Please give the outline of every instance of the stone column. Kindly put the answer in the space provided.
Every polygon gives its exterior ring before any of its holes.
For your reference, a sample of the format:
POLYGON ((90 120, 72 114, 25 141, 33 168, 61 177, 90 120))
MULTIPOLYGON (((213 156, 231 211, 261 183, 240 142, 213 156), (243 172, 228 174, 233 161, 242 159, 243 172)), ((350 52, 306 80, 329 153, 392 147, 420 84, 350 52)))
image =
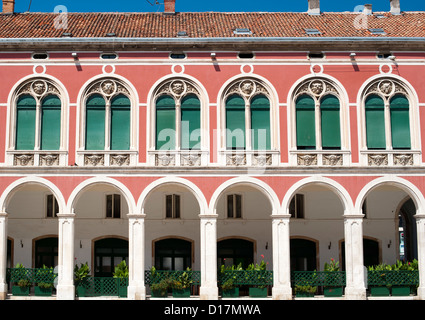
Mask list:
POLYGON ((74 231, 75 233, 74 224, 75 214, 64 214, 59 213, 58 216, 59 231, 58 252, 58 281, 56 289, 57 289, 57 300, 75 300, 74 272, 75 263, 74 258, 74 231))
POLYGON ((128 214, 129 222, 129 276, 128 299, 137 300, 146 300, 146 290, 144 278, 145 268, 145 214, 128 214))
POLYGON ((291 278, 290 267, 290 230, 289 226, 291 215, 287 214, 282 215, 272 215, 272 236, 273 242, 272 246, 273 250, 273 280, 272 297, 276 300, 291 300, 292 298, 291 278))
POLYGON ((417 242, 418 258, 419 280, 419 286, 417 290, 417 295, 420 300, 425 300, 425 213, 421 213, 414 216, 416 220, 417 232, 417 242))
POLYGON ((217 215, 200 215, 200 246, 200 253, 201 259, 200 263, 201 267, 201 276, 200 299, 205 300, 218 300, 217 273, 217 215))
POLYGON ((7 213, 0 213, 0 300, 5 300, 7 296, 7 289, 8 291, 6 279, 7 257, 7 223, 8 217, 7 213))
POLYGON ((345 214, 344 217, 345 247, 345 260, 346 278, 345 299, 350 300, 365 300, 366 298, 365 276, 364 271, 363 246, 363 214, 345 214))

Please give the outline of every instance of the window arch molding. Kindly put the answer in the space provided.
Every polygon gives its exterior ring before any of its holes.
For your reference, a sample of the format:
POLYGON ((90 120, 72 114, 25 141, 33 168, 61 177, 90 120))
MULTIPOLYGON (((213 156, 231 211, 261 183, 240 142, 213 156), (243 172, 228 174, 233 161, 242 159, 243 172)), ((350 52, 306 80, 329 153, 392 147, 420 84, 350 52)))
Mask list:
POLYGON ((217 99, 218 103, 218 129, 220 133, 218 144, 218 160, 222 165, 237 166, 251 165, 255 166, 276 165, 279 163, 279 112, 278 108, 279 102, 277 92, 268 80, 260 76, 251 74, 249 75, 244 74, 229 79, 223 86, 220 91, 217 99), (227 117, 227 103, 231 97, 236 97, 241 101, 240 105, 241 113, 245 114, 244 122, 242 130, 243 140, 243 147, 240 148, 231 146, 227 136, 232 129, 228 128, 227 117), (267 105, 266 109, 269 114, 258 121, 263 121, 263 129, 266 124, 267 137, 264 145, 264 140, 260 142, 260 132, 256 130, 253 119, 254 103, 255 99, 262 99, 267 105), (266 149, 261 146, 267 145, 266 149))
MULTIPOLYGON (((135 88, 125 79, 116 75, 103 75, 92 78, 81 88, 77 103, 77 153, 76 160, 79 165, 92 166, 122 166, 135 165, 137 161, 137 151, 138 135, 139 129, 137 125, 138 113, 138 98, 135 88), (90 130, 88 121, 89 112, 91 102, 94 108, 98 107, 100 111, 99 116, 104 122, 98 121, 102 128, 97 131, 100 141, 97 145, 91 146, 87 143, 90 130), (121 135, 125 135, 125 142, 114 146, 114 135, 113 131, 114 121, 114 102, 120 99, 123 101, 123 110, 125 110, 124 125, 120 124, 121 135)), ((116 107, 120 106, 119 101, 116 107)))
POLYGON ((360 161, 363 165, 374 166, 392 165, 407 166, 420 163, 420 132, 418 102, 418 97, 412 86, 404 79, 395 75, 378 75, 367 80, 359 90, 357 101, 358 101, 359 134, 360 161), (368 99, 376 98, 381 104, 383 123, 384 140, 382 148, 368 147, 367 136, 367 117, 366 112, 368 99), (392 122, 394 119, 392 115, 392 109, 394 98, 400 97, 405 101, 405 106, 409 111, 405 113, 407 121, 405 125, 410 134, 405 135, 408 141, 406 148, 398 148, 392 138, 392 122))
MULTIPOLYGON (((31 75, 24 78, 15 85, 12 89, 8 99, 7 146, 6 161, 9 165, 24 166, 47 166, 66 165, 68 142, 69 96, 65 88, 61 82, 55 78, 49 75, 44 74, 42 75, 31 75), (30 134, 33 140, 30 145, 18 145, 19 139, 17 130, 18 124, 18 103, 24 99, 31 102, 31 119, 26 119, 34 123, 30 134), (50 124, 49 126, 43 125, 44 120, 50 124), (55 132, 47 132, 49 128, 55 132), (50 121, 54 121, 54 126, 50 121)), ((21 132, 21 136, 26 134, 21 132)))
POLYGON ((349 164, 351 162, 350 151, 349 110, 348 96, 345 89, 339 81, 332 77, 322 74, 320 76, 312 75, 305 76, 296 82, 288 93, 288 120, 289 160, 290 164, 307 166, 316 165, 337 166, 349 164), (311 121, 314 126, 314 131, 313 146, 305 149, 299 148, 297 144, 297 102, 300 97, 308 97, 311 101, 311 109, 312 114, 311 121), (336 103, 336 98, 338 102, 339 122, 338 121, 339 130, 339 141, 335 144, 331 143, 330 146, 337 146, 335 147, 325 147, 325 125, 322 110, 326 98, 332 98, 336 103))
POLYGON ((149 164, 159 166, 198 166, 208 164, 209 146, 209 105, 208 96, 204 87, 194 78, 180 74, 176 75, 167 76, 157 81, 150 91, 148 97, 148 115, 147 142, 148 160, 149 164), (170 106, 170 121, 171 128, 167 129, 166 138, 174 139, 173 142, 165 146, 158 146, 157 134, 161 135, 160 139, 164 139, 164 135, 157 131, 162 130, 158 126, 157 117, 161 116, 158 111, 161 99, 167 99, 170 106), (191 99, 194 103, 193 108, 196 125, 191 128, 191 121, 186 120, 185 107, 185 102, 191 99))

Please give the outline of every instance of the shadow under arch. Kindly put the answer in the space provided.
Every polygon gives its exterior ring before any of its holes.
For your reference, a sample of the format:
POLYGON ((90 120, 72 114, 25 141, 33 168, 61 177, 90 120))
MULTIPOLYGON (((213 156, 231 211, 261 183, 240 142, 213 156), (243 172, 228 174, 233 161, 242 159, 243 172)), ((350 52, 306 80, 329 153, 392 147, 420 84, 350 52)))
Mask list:
POLYGON ((124 184, 117 180, 107 177, 94 177, 96 178, 91 178, 84 181, 77 186, 72 192, 68 200, 67 209, 69 213, 74 213, 74 209, 76 204, 78 200, 85 190, 91 186, 96 185, 100 185, 105 184, 113 187, 119 190, 124 197, 128 205, 129 213, 135 212, 136 205, 133 197, 130 191, 124 184))
POLYGON ((165 177, 157 180, 151 183, 144 189, 139 198, 137 202, 136 211, 134 212, 145 214, 144 209, 148 198, 150 194, 160 187, 168 185, 174 185, 182 187, 185 189, 190 191, 196 199, 198 203, 200 212, 198 214, 203 215, 208 214, 208 207, 206 199, 204 195, 197 185, 190 181, 186 179, 175 177, 165 177))
POLYGON ((0 207, 2 212, 7 212, 7 208, 10 201, 17 192, 23 187, 30 185, 37 185, 45 188, 49 190, 55 197, 58 203, 59 213, 63 213, 66 207, 66 203, 62 193, 58 187, 53 183, 46 179, 38 177, 26 177, 17 180, 11 183, 3 192, 0 198, 0 207))

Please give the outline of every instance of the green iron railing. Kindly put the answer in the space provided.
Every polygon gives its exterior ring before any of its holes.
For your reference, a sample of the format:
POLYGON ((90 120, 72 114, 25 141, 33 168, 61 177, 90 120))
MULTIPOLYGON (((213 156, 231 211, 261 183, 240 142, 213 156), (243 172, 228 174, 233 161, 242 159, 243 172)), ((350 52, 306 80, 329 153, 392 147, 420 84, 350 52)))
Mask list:
POLYGON ((344 271, 335 271, 331 272, 327 271, 293 271, 291 276, 292 282, 292 287, 299 286, 310 286, 317 287, 315 286, 332 287, 341 287, 346 285, 346 275, 344 271))
POLYGON ((367 274, 368 286, 419 286, 419 270, 384 270, 380 271, 374 270, 373 271, 369 270, 367 274))
POLYGON ((77 292, 79 291, 78 287, 81 287, 85 289, 84 295, 85 297, 108 296, 121 296, 120 289, 126 289, 128 285, 128 278, 99 277, 87 277, 81 282, 77 285, 77 292))
POLYGON ((150 285, 159 283, 163 280, 170 280, 179 281, 183 278, 185 278, 192 283, 190 284, 195 286, 200 285, 201 281, 201 276, 200 271, 181 271, 149 270, 145 270, 145 284, 150 285))
POLYGON ((232 281, 234 285, 239 286, 256 286, 260 287, 271 286, 273 283, 273 272, 266 270, 226 270, 218 273, 218 281, 220 285, 230 280, 232 281))
POLYGON ((49 268, 8 268, 6 272, 6 276, 7 282, 17 283, 21 280, 27 280, 33 284, 42 283, 48 283, 53 284, 57 276, 53 269, 49 268))

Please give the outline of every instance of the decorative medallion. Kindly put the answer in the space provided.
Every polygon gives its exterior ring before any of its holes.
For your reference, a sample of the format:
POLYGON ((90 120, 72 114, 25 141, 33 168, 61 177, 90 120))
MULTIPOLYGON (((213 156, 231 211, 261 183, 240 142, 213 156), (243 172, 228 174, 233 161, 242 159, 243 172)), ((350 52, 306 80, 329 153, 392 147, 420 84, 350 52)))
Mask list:
POLYGON ((17 96, 24 94, 28 94, 32 96, 36 99, 39 104, 45 96, 49 94, 55 94, 60 96, 60 92, 54 83, 47 79, 41 78, 35 78, 37 79, 32 79, 25 82, 17 89, 17 96))
POLYGON ((224 95, 226 97, 233 94, 237 94, 249 99, 254 96, 261 93, 262 94, 269 95, 268 91, 261 82, 255 79, 248 78, 244 78, 233 83, 229 86, 224 95))
POLYGON ((366 88, 364 96, 371 94, 376 94, 383 98, 387 105, 389 104, 389 100, 396 94, 401 94, 408 95, 407 91, 402 83, 396 80, 388 78, 380 79, 373 82, 366 88))
POLYGON ((103 78, 91 84, 88 88, 86 92, 86 96, 97 93, 101 95, 108 101, 110 100, 118 94, 122 93, 130 97, 130 91, 120 82, 114 79, 110 78, 103 78))
POLYGON ((324 95, 331 94, 338 96, 338 92, 337 87, 334 83, 329 80, 322 78, 317 78, 309 79, 301 83, 295 91, 294 97, 297 97, 303 94, 307 94, 313 98, 318 102, 324 95))
POLYGON ((175 78, 167 81, 161 84, 155 94, 155 99, 161 95, 170 95, 174 97, 178 101, 183 97, 188 94, 196 94, 199 98, 200 94, 196 87, 189 81, 185 79, 181 78, 175 78))

